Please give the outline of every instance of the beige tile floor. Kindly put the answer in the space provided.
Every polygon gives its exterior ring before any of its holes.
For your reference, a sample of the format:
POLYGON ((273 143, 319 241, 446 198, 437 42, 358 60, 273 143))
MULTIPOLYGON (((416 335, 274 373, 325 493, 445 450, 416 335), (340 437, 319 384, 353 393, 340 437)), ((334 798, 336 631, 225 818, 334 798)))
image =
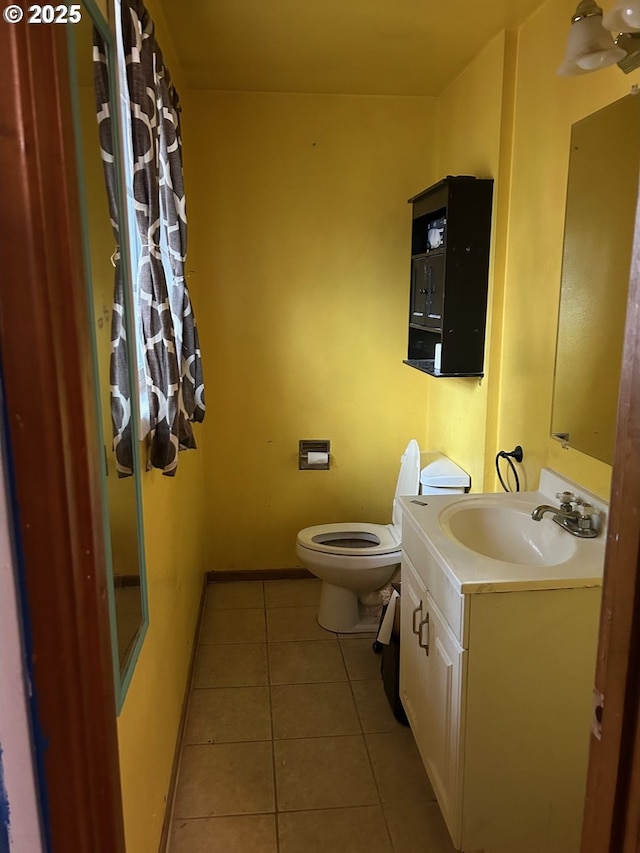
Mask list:
POLYGON ((320 581, 313 580, 217 583, 207 588, 172 818, 168 853, 453 853, 453 848, 409 729, 397 723, 388 705, 380 674, 380 658, 372 652, 372 636, 334 634, 321 629, 316 620, 320 581))

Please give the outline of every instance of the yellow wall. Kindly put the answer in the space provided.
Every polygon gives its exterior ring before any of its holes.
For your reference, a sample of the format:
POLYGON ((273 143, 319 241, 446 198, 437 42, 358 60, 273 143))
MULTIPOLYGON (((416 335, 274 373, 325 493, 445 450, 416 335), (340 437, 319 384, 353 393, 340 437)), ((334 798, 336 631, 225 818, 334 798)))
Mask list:
POLYGON ((438 99, 361 97, 191 91, 185 102, 190 129, 186 147, 191 246, 189 258, 190 278, 200 292, 199 318, 210 405, 204 453, 208 567, 217 570, 295 566, 295 532, 304 525, 342 519, 387 521, 400 452, 413 435, 424 449, 442 449, 471 473, 474 491, 497 489, 494 461, 497 450, 524 447, 523 487, 536 488, 541 466, 550 465, 606 496, 611 468, 574 450, 564 451, 549 435, 570 123, 627 92, 631 83, 617 68, 575 79, 557 77, 571 10, 549 1, 517 32, 500 32, 438 99), (405 367, 409 226, 407 198, 446 174, 467 174, 495 178, 485 378, 437 380, 405 367), (331 438, 334 464, 330 472, 297 472, 296 450, 299 438, 331 438))
MULTIPOLYGON (((499 210, 503 191, 500 178, 501 156, 503 152, 503 113, 508 116, 511 103, 505 100, 505 65, 511 59, 510 38, 504 31, 491 41, 474 61, 445 91, 438 100, 438 176, 464 174, 494 179, 494 211, 499 210)), ((492 377, 491 332, 498 319, 494 314, 492 304, 498 310, 501 299, 503 283, 503 251, 496 257, 495 245, 504 246, 505 217, 494 214, 492 228, 492 253, 490 277, 493 283, 490 290, 485 358, 485 377, 481 380, 474 378, 443 379, 423 376, 428 402, 426 446, 439 450, 452 458, 471 475, 473 491, 484 491, 484 449, 489 439, 487 435, 488 403, 492 377)))
POLYGON ((198 452, 189 451, 181 454, 177 476, 167 479, 158 470, 146 473, 143 479, 143 493, 149 616, 149 627, 118 722, 121 774, 127 850, 131 853, 157 853, 193 640, 203 578, 202 540, 203 522, 201 510, 203 503, 201 484, 202 459, 198 452))
MULTIPOLYGON (((572 123, 629 92, 640 73, 625 76, 617 67, 577 78, 559 78, 555 72, 563 56, 572 4, 547 2, 516 33, 506 32, 495 38, 438 99, 438 175, 466 173, 495 178, 487 344, 484 380, 462 379, 441 380, 425 377, 427 404, 427 445, 447 453, 472 474, 473 491, 498 489, 493 460, 498 449, 511 450, 517 443, 524 447, 523 488, 536 488, 541 467, 550 466, 606 497, 610 486, 611 467, 575 450, 564 450, 550 436, 551 410, 570 132, 572 123)), ((619 378, 614 371, 609 380, 616 385, 619 378)))
MULTIPOLYGON (((503 338, 500 355, 501 371, 497 424, 498 446, 509 449, 519 442, 525 450, 525 466, 528 484, 536 486, 541 466, 550 466, 606 498, 609 492, 611 467, 574 450, 564 450, 550 436, 551 408, 570 136, 572 124, 629 92, 632 84, 640 79, 639 71, 626 76, 615 66, 596 73, 570 78, 557 77, 556 69, 562 60, 568 24, 575 5, 569 0, 558 3, 549 1, 521 28, 518 49, 515 120, 503 338)), ((618 377, 612 374, 611 381, 617 383, 618 377)), ((492 361, 498 356, 492 351, 492 361)))
POLYGON ((411 211, 406 199, 435 181, 435 103, 432 99, 237 93, 191 92, 184 112, 192 117, 185 147, 191 229, 190 277, 199 291, 198 315, 208 388, 205 453, 207 533, 207 564, 210 569, 285 567, 295 565, 295 533, 304 526, 344 518, 389 522, 400 456, 410 438, 425 438, 425 388, 420 373, 405 366, 411 211), (298 440, 311 438, 331 439, 332 465, 330 472, 297 470, 298 440))

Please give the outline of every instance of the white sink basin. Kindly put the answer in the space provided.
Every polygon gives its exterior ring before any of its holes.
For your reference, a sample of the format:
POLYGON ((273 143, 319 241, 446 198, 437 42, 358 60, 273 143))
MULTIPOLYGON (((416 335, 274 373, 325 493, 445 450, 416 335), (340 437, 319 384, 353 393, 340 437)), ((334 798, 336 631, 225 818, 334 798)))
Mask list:
MULTIPOLYGON (((608 504, 599 497, 549 468, 544 468, 541 473, 539 490, 533 491, 455 495, 419 495, 399 498, 403 513, 403 550, 410 561, 418 546, 415 537, 426 542, 430 556, 444 573, 454 590, 461 594, 499 591, 542 590, 601 586, 605 551, 608 504), (559 505, 556 494, 570 490, 600 511, 595 520, 598 535, 594 538, 580 538, 572 535, 553 521, 551 514, 547 514, 539 521, 534 521, 530 514, 539 505, 559 505)), ((433 581, 427 565, 427 588, 433 581)))
POLYGON ((576 552, 578 540, 555 524, 549 515, 539 522, 532 520, 530 507, 509 505, 494 499, 489 498, 473 501, 460 501, 449 505, 440 513, 439 522, 444 533, 453 540, 474 552, 494 560, 525 566, 544 566, 560 564, 572 558, 576 552))

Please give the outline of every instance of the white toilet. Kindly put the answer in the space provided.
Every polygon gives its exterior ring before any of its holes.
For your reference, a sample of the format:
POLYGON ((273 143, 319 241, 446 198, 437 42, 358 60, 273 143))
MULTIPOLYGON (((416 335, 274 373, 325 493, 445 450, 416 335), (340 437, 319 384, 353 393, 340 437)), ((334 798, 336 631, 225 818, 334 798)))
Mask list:
POLYGON ((418 495, 421 457, 418 443, 412 439, 403 454, 393 505, 392 523, 388 525, 361 522, 324 524, 305 528, 297 534, 296 553, 302 564, 323 581, 317 622, 329 631, 344 633, 353 633, 376 630, 378 620, 361 619, 359 609, 359 595, 375 591, 389 582, 401 560, 401 513, 396 499, 403 495, 418 495))
POLYGON ((420 488, 421 494, 448 495, 468 492, 471 485, 471 479, 468 473, 449 458, 438 452, 430 453, 421 453, 423 467, 420 476, 420 488))

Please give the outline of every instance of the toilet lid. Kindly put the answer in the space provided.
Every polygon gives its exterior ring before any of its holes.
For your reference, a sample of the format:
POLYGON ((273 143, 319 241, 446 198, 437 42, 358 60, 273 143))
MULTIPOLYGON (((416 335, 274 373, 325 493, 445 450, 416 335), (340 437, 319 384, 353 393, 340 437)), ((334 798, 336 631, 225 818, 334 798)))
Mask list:
POLYGON ((414 496, 419 494, 420 474, 420 449, 417 441, 411 440, 406 448, 401 460, 401 465, 393 505, 393 526, 397 528, 397 535, 400 540, 401 520, 401 510, 399 505, 398 498, 402 496, 414 496))
POLYGON ((311 550, 348 556, 365 556, 380 555, 399 551, 400 543, 393 525, 382 525, 370 523, 352 522, 311 526, 300 531, 297 538, 298 544, 311 550))

